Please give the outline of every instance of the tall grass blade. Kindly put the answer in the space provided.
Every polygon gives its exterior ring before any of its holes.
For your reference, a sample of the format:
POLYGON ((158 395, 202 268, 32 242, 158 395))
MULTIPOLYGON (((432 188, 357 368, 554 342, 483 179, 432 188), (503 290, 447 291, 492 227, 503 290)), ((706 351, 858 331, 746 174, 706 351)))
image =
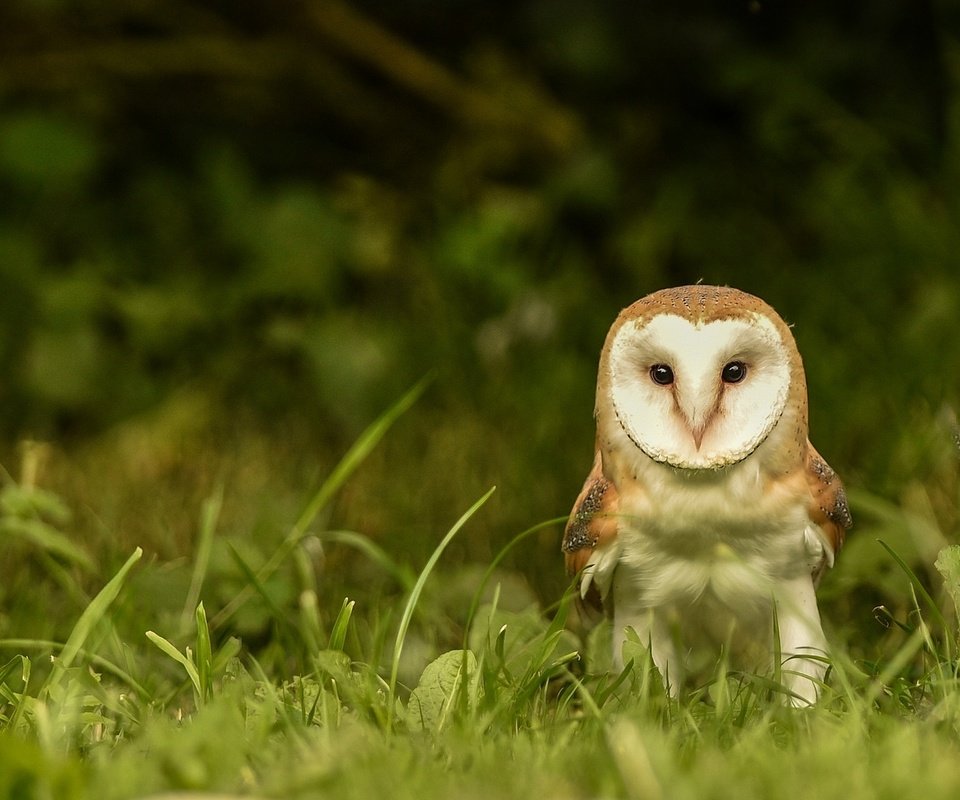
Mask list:
POLYGON ((939 606, 926 589, 916 574, 904 560, 889 546, 883 540, 877 539, 878 542, 896 562, 904 573, 905 573, 916 590, 924 600, 937 621, 942 627, 945 632, 949 631, 949 626, 939 606))
POLYGON ((779 618, 778 607, 774 603, 772 616, 773 618, 773 637, 772 639, 774 651, 773 664, 773 680, 775 684, 785 690, 783 683, 783 658, 781 632, 779 618))
POLYGON ((492 487, 461 516, 436 547, 420 574, 406 603, 400 622, 393 652, 388 690, 387 729, 391 730, 395 708, 397 678, 401 656, 408 628, 413 614, 428 578, 443 552, 456 535, 466 523, 486 502, 494 492, 497 487, 492 487))
POLYGON ((318 490, 297 521, 287 540, 296 543, 300 539, 319 512, 323 509, 350 476, 369 455, 392 426, 419 398, 432 380, 432 375, 428 375, 417 383, 390 408, 369 426, 353 444, 318 490))
POLYGON ((624 666, 614 680, 607 685, 605 684, 597 691, 595 700, 597 705, 602 707, 611 696, 613 696, 632 674, 635 663, 635 659, 630 659, 624 666))
POLYGON ((602 719, 603 715, 600 705, 580 678, 572 675, 572 680, 575 688, 576 694, 580 697, 584 707, 595 719, 602 719))
POLYGON ((558 659, 552 660, 565 628, 573 592, 568 590, 561 598, 558 608, 535 648, 517 685, 517 696, 530 698, 544 682, 545 678, 556 669, 580 657, 578 652, 567 653, 558 659))
MULTIPOLYGON (((367 428, 353 444, 314 495, 279 547, 257 573, 257 577, 260 582, 267 580, 281 565, 304 536, 318 514, 330 501, 334 495, 373 450, 390 428, 419 398, 432 380, 432 374, 422 379, 367 428)), ((211 626, 216 628, 232 616, 254 594, 254 588, 247 586, 212 619, 211 626)))
POLYGON ((607 730, 607 740, 609 751, 620 776, 627 797, 631 800, 661 800, 665 795, 661 784, 652 765, 644 739, 635 725, 627 720, 618 720, 607 730))
POLYGON ((557 517, 537 524, 519 533, 504 546, 500 550, 485 571, 474 595, 468 612, 464 635, 463 650, 468 649, 468 636, 475 616, 480 604, 486 586, 498 566, 508 553, 518 544, 543 529, 566 521, 567 517, 557 517))
POLYGON ((260 596, 278 622, 285 622, 284 613, 277 604, 266 588, 260 571, 256 571, 250 566, 232 543, 228 543, 227 547, 234 562, 239 568, 248 582, 248 588, 260 596))
POLYGON ((212 696, 213 675, 212 668, 213 658, 211 640, 209 629, 203 603, 197 605, 195 616, 196 624, 196 652, 195 656, 202 702, 206 702, 212 696))
POLYGON ((336 651, 342 651, 343 649, 349 624, 355 604, 356 603, 345 598, 333 626, 329 640, 328 649, 336 651))
POLYGON ((211 555, 214 535, 222 506, 224 489, 221 483, 211 496, 204 501, 201 511, 201 519, 195 559, 189 588, 186 597, 181 617, 182 621, 181 627, 185 632, 188 627, 190 618, 199 603, 201 590, 205 579, 211 555))
POLYGON ((104 615, 119 593, 125 579, 132 567, 142 556, 142 549, 138 547, 114 576, 93 599, 80 616, 54 665, 42 691, 47 691, 61 681, 65 671, 71 666, 91 632, 104 615))
POLYGON ((301 592, 298 599, 299 613, 299 633, 308 652, 315 652, 320 649, 321 633, 321 627, 318 597, 314 589, 308 589, 301 592))

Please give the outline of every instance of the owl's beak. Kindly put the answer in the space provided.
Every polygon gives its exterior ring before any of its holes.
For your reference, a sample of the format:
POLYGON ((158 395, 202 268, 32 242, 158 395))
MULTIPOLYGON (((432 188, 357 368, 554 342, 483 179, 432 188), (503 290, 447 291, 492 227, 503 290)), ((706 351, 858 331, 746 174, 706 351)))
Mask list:
POLYGON ((699 452, 701 448, 703 438, 706 430, 707 424, 693 429, 692 434, 696 449, 699 452))
POLYGON ((715 387, 706 380, 679 387, 676 396, 676 400, 678 408, 685 420, 687 427, 691 434, 697 451, 700 451, 704 437, 718 411, 719 401, 719 395, 715 387))
POLYGON ((697 451, 700 451, 705 434, 709 428, 717 412, 717 405, 713 404, 705 414, 699 414, 695 412, 689 416, 687 422, 697 451))

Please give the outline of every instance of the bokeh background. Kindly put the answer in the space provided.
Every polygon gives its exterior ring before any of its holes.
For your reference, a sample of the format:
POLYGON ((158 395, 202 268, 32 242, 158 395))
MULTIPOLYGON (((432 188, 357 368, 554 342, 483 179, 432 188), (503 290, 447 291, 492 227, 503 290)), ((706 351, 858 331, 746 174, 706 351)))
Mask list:
MULTIPOLYGON (((960 7, 946 0, 688 3, 556 0, 273 0, 3 0, 0 13, 0 457, 8 480, 54 493, 43 517, 88 556, 90 562, 8 535, 0 568, 0 635, 63 636, 91 591, 139 544, 148 552, 129 603, 157 620, 181 612, 204 499, 224 493, 204 601, 215 609, 245 581, 227 543, 256 567, 273 552, 316 488, 363 429, 422 377, 433 375, 427 391, 353 477, 316 526, 359 531, 401 563, 418 570, 452 522, 492 484, 498 492, 446 553, 435 607, 463 614, 463 586, 519 531, 568 511, 591 461, 595 364, 606 330, 622 306, 657 288, 699 281, 733 285, 766 298, 792 324, 808 370, 813 441, 850 487, 857 527, 822 593, 834 636, 866 658, 888 632, 873 610, 880 603, 904 619, 910 612, 904 575, 875 540, 882 537, 936 589, 936 550, 958 537, 957 407, 960 389, 960 7)), ((349 594, 369 611, 398 596, 399 588, 375 563, 350 549, 327 547, 296 563, 316 569, 326 608, 349 594)), ((515 593, 549 606, 564 589, 557 525, 522 542, 503 563, 515 593)), ((253 602, 231 624, 249 642, 270 642, 271 615, 253 602)), ((295 607, 295 564, 269 584, 277 608, 295 607)))

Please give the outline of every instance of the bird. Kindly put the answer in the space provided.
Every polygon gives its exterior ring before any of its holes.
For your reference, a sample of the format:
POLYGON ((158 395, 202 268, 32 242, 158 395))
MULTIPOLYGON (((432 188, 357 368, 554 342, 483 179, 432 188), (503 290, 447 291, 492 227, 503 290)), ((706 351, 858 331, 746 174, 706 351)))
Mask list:
POLYGON ((766 301, 734 288, 699 284, 659 290, 624 308, 609 329, 599 360, 595 406, 596 434, 593 463, 565 526, 561 547, 568 573, 578 577, 581 604, 602 610, 613 623, 613 667, 624 668, 623 647, 632 630, 648 650, 670 696, 677 696, 694 679, 726 660, 736 668, 779 676, 788 705, 809 707, 821 697, 829 655, 816 598, 817 585, 841 549, 852 519, 842 481, 809 441, 807 387, 802 359, 790 328, 766 301))

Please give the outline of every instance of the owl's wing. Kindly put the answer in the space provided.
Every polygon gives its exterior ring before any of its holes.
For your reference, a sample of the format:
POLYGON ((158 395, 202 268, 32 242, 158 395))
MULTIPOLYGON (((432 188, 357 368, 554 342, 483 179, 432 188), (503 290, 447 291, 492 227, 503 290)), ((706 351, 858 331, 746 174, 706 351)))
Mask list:
POLYGON ((806 477, 811 499, 808 511, 811 520, 817 528, 816 532, 823 543, 823 554, 813 569, 814 579, 818 581, 824 570, 833 564, 836 555, 842 547, 847 529, 851 527, 852 520, 843 484, 835 472, 807 440, 806 477))
POLYGON ((603 476, 600 450, 597 450, 591 470, 573 507, 565 529, 561 548, 564 554, 567 572, 571 575, 581 573, 580 593, 585 601, 599 610, 602 606, 602 600, 608 591, 613 570, 619 555, 619 543, 617 539, 617 526, 618 496, 615 486, 603 476))

